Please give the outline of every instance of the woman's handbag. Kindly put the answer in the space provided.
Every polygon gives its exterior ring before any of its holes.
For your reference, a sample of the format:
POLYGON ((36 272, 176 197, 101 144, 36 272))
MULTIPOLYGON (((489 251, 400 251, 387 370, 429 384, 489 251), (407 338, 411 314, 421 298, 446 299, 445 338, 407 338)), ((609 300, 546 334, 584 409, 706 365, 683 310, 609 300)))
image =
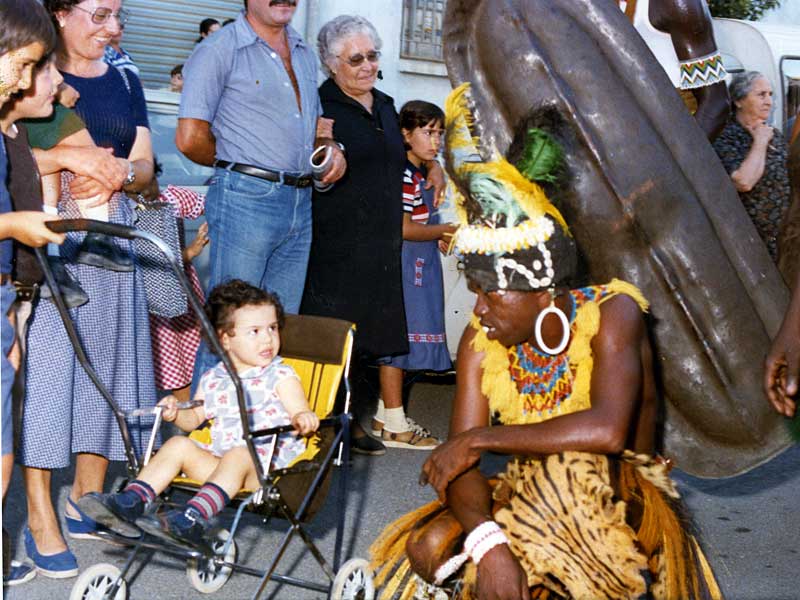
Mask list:
MULTIPOLYGON (((159 316, 170 318, 185 314, 188 309, 188 301, 177 276, 161 251, 148 241, 136 238, 135 243, 137 259, 143 277, 149 312, 159 316)), ((135 224, 137 228, 152 233, 164 241, 173 252, 182 270, 183 268, 182 251, 176 213, 173 205, 168 202, 147 201, 139 195, 135 211, 135 224)))

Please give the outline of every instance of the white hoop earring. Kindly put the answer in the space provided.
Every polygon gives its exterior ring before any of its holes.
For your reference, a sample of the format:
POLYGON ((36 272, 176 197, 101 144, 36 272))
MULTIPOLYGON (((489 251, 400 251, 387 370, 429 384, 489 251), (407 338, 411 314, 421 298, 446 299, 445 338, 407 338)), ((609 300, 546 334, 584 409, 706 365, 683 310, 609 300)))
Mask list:
POLYGON ((554 301, 551 298, 551 304, 538 314, 535 324, 535 337, 537 344, 541 350, 550 355, 557 355, 564 351, 569 341, 570 335, 570 331, 569 322, 565 313, 555 305, 554 301), (557 347, 553 348, 547 346, 543 339, 541 330, 544 319, 549 314, 555 314, 561 322, 562 326, 562 338, 557 347))

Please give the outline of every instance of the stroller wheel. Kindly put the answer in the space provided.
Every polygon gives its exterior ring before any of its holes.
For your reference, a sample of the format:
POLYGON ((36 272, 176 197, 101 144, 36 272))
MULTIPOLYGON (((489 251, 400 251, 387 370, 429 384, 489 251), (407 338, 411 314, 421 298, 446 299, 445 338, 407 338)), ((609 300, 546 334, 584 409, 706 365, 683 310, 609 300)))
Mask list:
POLYGON ((331 594, 332 600, 373 600, 374 596, 374 589, 372 573, 367 560, 359 558, 353 558, 344 563, 337 573, 333 582, 331 594))
MULTIPOLYGON (((199 592, 209 594, 217 591, 227 582, 233 572, 231 567, 215 563, 213 558, 202 558, 191 558, 187 562, 187 577, 194 588, 199 592)), ((236 561, 237 551, 235 540, 232 540, 226 552, 222 555, 226 542, 231 535, 226 529, 219 529, 216 534, 216 538, 210 543, 216 556, 227 562, 232 563, 236 561)))
POLYGON ((120 574, 120 570, 116 566, 106 563, 98 563, 83 571, 77 579, 70 593, 69 600, 127 600, 127 586, 125 580, 121 580, 119 588, 113 598, 108 595, 120 574))

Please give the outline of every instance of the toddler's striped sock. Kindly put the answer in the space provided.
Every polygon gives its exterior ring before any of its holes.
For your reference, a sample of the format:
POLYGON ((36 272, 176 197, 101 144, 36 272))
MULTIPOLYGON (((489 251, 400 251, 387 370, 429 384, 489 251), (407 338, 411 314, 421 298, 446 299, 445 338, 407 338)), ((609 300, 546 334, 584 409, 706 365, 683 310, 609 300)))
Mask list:
POLYGON ((121 504, 125 506, 131 506, 138 502, 147 504, 155 500, 156 494, 150 485, 144 481, 140 480, 134 480, 127 485, 122 492, 118 495, 118 499, 121 504))
POLYGON ((223 510, 230 500, 224 489, 213 483, 205 483, 192 499, 187 502, 187 508, 191 507, 198 511, 206 520, 210 519, 223 510))

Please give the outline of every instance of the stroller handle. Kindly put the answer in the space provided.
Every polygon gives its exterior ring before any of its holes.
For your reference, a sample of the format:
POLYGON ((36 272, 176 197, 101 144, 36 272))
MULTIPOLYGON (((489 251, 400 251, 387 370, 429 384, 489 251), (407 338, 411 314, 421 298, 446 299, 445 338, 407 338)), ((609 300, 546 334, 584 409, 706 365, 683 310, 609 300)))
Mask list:
POLYGON ((57 233, 66 233, 80 231, 84 231, 128 239, 144 239, 158 247, 159 251, 167 258, 170 263, 177 263, 177 259, 171 248, 160 238, 152 233, 129 226, 90 219, 63 219, 59 220, 48 221, 46 225, 49 229, 57 233))

